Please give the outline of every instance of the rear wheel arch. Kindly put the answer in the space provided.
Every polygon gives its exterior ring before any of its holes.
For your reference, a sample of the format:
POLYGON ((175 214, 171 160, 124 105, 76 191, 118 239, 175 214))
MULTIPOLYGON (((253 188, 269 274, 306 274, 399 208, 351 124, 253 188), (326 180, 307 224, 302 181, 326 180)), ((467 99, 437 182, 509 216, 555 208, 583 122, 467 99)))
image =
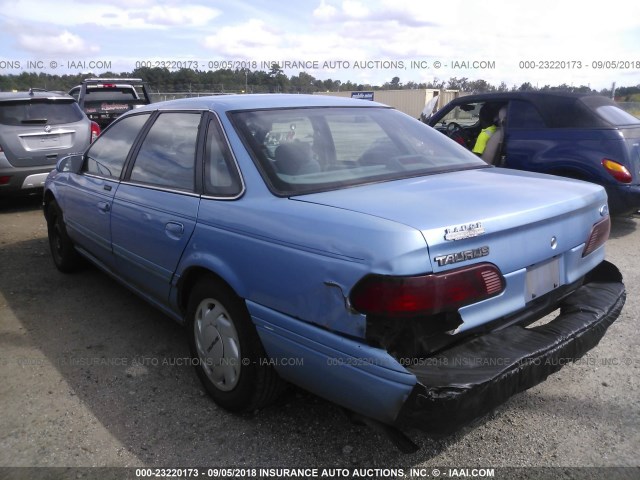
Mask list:
POLYGON ((178 285, 178 306, 183 317, 184 317, 187 312, 189 300, 191 293, 198 283, 207 278, 213 279, 218 282, 222 282, 235 296, 244 301, 238 294, 236 290, 224 278, 208 268, 200 266, 194 266, 188 268, 182 275, 178 285))
POLYGON ((191 355, 197 374, 206 390, 217 404, 228 410, 236 412, 244 412, 262 408, 274 402, 286 386, 269 361, 250 314, 242 297, 238 296, 232 287, 220 277, 207 269, 195 268, 186 278, 185 287, 182 291, 182 301, 186 301, 185 323, 191 355))
POLYGON ((600 152, 580 152, 573 154, 551 150, 538 159, 540 165, 547 166, 540 172, 543 173, 596 183, 602 185, 608 183, 607 174, 601 164, 601 159, 607 156, 600 152))

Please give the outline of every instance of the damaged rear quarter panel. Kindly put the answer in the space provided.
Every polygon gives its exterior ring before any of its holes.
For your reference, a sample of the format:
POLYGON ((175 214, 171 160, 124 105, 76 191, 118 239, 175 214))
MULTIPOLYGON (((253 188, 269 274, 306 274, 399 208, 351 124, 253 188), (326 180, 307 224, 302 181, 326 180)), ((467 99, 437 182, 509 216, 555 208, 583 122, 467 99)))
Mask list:
POLYGON ((195 232, 179 268, 182 273, 195 266, 207 268, 222 277, 242 298, 299 320, 316 324, 328 329, 355 337, 365 337, 365 316, 349 311, 346 299, 353 285, 365 275, 373 271, 389 275, 400 274, 404 275, 428 272, 432 270, 426 243, 419 230, 391 221, 342 209, 281 198, 252 198, 248 195, 232 203, 202 202, 195 232))

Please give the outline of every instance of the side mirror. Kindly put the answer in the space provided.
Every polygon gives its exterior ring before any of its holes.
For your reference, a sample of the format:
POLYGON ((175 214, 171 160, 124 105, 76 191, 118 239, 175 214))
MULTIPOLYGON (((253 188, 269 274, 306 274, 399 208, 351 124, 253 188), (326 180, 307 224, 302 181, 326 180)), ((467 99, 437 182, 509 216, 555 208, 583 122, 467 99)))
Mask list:
POLYGON ((84 160, 84 155, 79 153, 77 154, 72 154, 64 157, 59 160, 56 165, 56 170, 61 173, 66 172, 79 173, 82 167, 84 160))

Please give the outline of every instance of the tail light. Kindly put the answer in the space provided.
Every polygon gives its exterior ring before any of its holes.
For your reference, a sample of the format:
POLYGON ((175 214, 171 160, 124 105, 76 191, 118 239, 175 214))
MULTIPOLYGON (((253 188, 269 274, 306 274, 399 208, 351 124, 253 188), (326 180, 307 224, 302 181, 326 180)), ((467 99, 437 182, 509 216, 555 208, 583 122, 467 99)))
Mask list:
POLYGON ((505 282, 503 276, 494 264, 482 263, 437 274, 406 277, 375 275, 366 276, 355 285, 350 295, 351 306, 359 312, 370 315, 405 317, 420 315, 431 315, 442 312, 454 312, 462 306, 474 303, 497 295, 505 289, 505 282))
POLYGON ((628 169, 623 165, 619 163, 609 159, 602 159, 602 164, 606 171, 614 178, 619 181, 623 183, 631 183, 632 179, 632 176, 628 169))
POLYGON ((5 185, 9 183, 11 179, 11 176, 0 176, 0 185, 5 185))
POLYGON ((583 251, 582 258, 588 255, 604 244, 608 240, 610 232, 610 217, 608 216, 593 226, 583 251))
POLYGON ((93 143, 101 133, 101 130, 99 126, 96 122, 92 121, 91 120, 91 124, 90 131, 91 135, 90 139, 91 143, 93 143))

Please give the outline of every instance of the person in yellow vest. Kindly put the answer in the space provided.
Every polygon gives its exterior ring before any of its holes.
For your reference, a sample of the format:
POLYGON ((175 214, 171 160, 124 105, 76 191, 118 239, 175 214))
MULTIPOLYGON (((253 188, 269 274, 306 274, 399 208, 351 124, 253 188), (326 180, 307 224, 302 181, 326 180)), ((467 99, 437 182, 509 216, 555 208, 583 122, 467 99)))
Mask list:
POLYGON ((479 114, 479 119, 481 131, 477 138, 474 146, 472 152, 480 156, 482 155, 486 147, 488 141, 497 129, 495 122, 496 110, 492 104, 484 104, 481 108, 479 114))

